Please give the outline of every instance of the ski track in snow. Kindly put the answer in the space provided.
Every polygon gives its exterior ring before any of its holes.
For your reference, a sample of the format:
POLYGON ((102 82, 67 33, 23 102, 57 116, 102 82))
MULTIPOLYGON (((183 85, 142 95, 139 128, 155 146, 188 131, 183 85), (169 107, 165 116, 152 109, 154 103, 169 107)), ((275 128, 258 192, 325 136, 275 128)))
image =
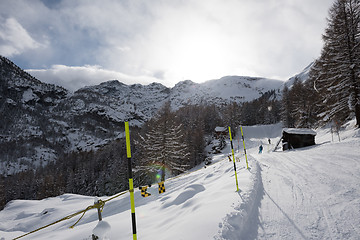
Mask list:
POLYGON ((359 190, 360 176, 360 141, 353 142, 319 145, 289 152, 278 152, 256 156, 261 165, 264 190, 264 198, 261 202, 259 232, 257 239, 360 239, 360 194, 359 190))

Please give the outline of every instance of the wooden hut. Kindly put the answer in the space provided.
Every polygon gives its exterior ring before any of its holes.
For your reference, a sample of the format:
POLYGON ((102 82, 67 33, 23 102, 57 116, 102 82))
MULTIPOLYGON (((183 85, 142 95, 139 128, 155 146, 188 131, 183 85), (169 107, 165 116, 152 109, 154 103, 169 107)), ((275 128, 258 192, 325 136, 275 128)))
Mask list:
POLYGON ((226 137, 228 133, 228 129, 225 127, 219 127, 219 126, 215 128, 215 138, 220 139, 218 138, 225 137, 226 137))
POLYGON ((315 140, 316 132, 310 129, 300 128, 286 128, 282 130, 282 136, 283 150, 286 150, 295 148, 299 148, 308 146, 315 145, 315 140))

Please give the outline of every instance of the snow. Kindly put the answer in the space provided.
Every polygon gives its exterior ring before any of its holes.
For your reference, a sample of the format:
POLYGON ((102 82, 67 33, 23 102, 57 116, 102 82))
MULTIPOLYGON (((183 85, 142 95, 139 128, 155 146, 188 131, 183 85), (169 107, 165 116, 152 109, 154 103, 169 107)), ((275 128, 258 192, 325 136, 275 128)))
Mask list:
POLYGON ((93 230, 92 233, 100 239, 98 240, 103 240, 108 239, 107 234, 110 232, 111 228, 110 224, 105 221, 99 221, 96 226, 93 230))
POLYGON ((284 128, 283 131, 284 132, 291 134, 309 135, 316 135, 316 131, 312 130, 313 129, 299 128, 284 128))
POLYGON ((7 98, 5 102, 11 105, 16 106, 17 104, 15 101, 9 98, 7 98))
MULTIPOLYGON (((135 197, 137 232, 138 239, 184 239, 188 240, 208 239, 227 240, 234 239, 360 239, 360 138, 359 130, 354 129, 354 122, 350 122, 340 132, 341 140, 332 142, 330 128, 317 129, 317 145, 309 147, 283 152, 266 151, 280 138, 282 129, 280 124, 275 125, 243 127, 250 168, 246 170, 241 140, 235 148, 236 157, 241 159, 236 165, 240 191, 236 193, 235 176, 233 165, 227 157, 231 152, 228 144, 222 154, 213 155, 213 164, 206 167, 200 165, 187 173, 165 181, 166 192, 158 195, 157 184, 147 189, 152 195, 146 198, 141 197, 139 188, 135 188, 135 197), (256 150, 261 142, 264 146, 264 154, 258 154, 256 150), (272 145, 267 144, 270 138, 272 145)), ((0 238, 11 239, 84 209, 94 203, 94 197, 71 194, 65 194, 57 197, 44 199, 39 201, 12 200, 0 214, 0 238)), ((94 231, 106 239, 132 239, 132 231, 129 194, 126 193, 106 203, 102 213, 103 222, 98 222, 97 209, 89 210, 73 229, 68 229, 80 216, 62 222, 27 236, 21 239, 77 239, 90 240, 94 231)), ((99 199, 106 200, 108 196, 104 196, 99 199)))
POLYGON ((21 157, 17 159, 14 161, 6 161, 0 162, 0 174, 7 175, 5 174, 11 175, 20 171, 25 171, 31 169, 30 165, 31 166, 37 166, 35 167, 45 166, 48 162, 53 161, 55 161, 57 158, 53 149, 37 146, 35 147, 34 148, 34 154, 32 158, 26 157, 21 157))
MULTIPOLYGON (((71 130, 68 135, 68 138, 72 144, 71 145, 70 150, 77 151, 75 150, 89 151, 95 149, 96 149, 109 143, 110 140, 106 139, 96 138, 93 136, 85 134, 83 133, 85 132, 80 129, 71 129, 71 130)), ((97 127, 97 129, 102 129, 99 127, 97 127)))
POLYGON ((237 102, 237 103, 249 101, 253 100, 262 96, 263 93, 272 90, 277 90, 279 93, 284 82, 278 80, 240 76, 227 76, 219 79, 210 80, 203 83, 195 83, 190 80, 181 81, 171 89, 170 97, 172 109, 177 109, 186 104, 193 104, 195 105, 205 101, 211 103, 218 105, 225 103, 237 102))
POLYGON ((22 102, 25 103, 29 102, 29 101, 33 100, 37 101, 39 99, 37 95, 33 92, 31 88, 27 89, 27 90, 23 92, 22 102))
POLYGON ((225 127, 216 127, 215 130, 215 132, 224 132, 229 130, 225 127))

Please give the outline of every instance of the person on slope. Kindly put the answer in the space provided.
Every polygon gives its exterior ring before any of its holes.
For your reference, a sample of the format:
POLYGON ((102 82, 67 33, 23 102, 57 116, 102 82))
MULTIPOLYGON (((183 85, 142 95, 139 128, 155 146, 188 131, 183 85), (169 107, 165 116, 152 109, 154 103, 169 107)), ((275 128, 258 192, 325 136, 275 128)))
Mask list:
POLYGON ((263 148, 262 143, 259 147, 259 154, 261 154, 263 150, 263 148))

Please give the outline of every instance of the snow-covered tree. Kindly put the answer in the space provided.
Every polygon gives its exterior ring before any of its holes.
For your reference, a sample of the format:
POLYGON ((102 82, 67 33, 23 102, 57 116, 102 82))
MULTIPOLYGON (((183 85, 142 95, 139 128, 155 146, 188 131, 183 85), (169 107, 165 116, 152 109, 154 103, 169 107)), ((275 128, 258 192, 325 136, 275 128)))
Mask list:
POLYGON ((191 168, 203 162, 206 157, 205 148, 205 134, 211 135, 215 127, 219 125, 218 122, 220 118, 218 112, 214 111, 213 112, 214 108, 210 106, 201 106, 203 105, 196 106, 192 105, 188 105, 179 109, 174 113, 178 122, 182 124, 184 131, 185 141, 188 143, 190 156, 189 163, 191 168))
POLYGON ((291 115, 291 111, 292 107, 290 99, 289 88, 285 85, 282 92, 282 96, 281 115, 281 119, 285 127, 294 127, 294 120, 291 115))
POLYGON ((286 85, 283 90, 282 111, 282 119, 285 127, 303 127, 308 128, 314 126, 317 119, 317 104, 316 106, 317 99, 317 95, 315 91, 312 86, 310 81, 302 82, 296 77, 295 80, 290 90, 286 85))
POLYGON ((171 113, 170 103, 167 103, 159 112, 158 116, 147 123, 146 132, 141 138, 140 144, 143 152, 142 154, 142 159, 139 159, 138 169, 144 171, 149 179, 141 181, 142 182, 150 181, 150 183, 154 181, 154 176, 158 175, 161 181, 165 180, 165 169, 170 170, 172 174, 176 175, 185 171, 189 168, 189 149, 188 145, 184 140, 184 135, 182 125, 176 123, 174 114, 171 113))
POLYGON ((325 123, 333 120, 342 122, 355 115, 358 127, 360 123, 360 0, 336 0, 329 12, 328 26, 323 36, 324 44, 320 58, 315 63, 310 73, 311 81, 314 81, 314 86, 321 97, 324 111, 320 115, 325 123))

